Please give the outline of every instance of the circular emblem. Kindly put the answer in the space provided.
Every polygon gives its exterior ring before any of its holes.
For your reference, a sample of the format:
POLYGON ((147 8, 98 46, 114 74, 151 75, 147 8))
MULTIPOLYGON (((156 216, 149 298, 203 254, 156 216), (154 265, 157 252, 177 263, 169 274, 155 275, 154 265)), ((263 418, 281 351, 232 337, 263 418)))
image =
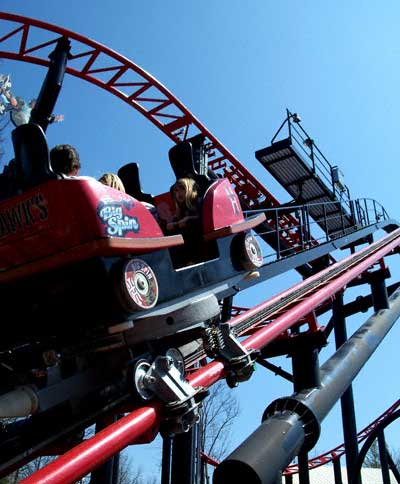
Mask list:
POLYGON ((129 297, 130 306, 131 306, 136 310, 144 310, 152 308, 156 305, 158 298, 158 284, 154 273, 149 265, 141 259, 132 259, 127 262, 124 267, 124 286, 129 297))
POLYGON ((245 244, 244 242, 245 253, 247 256, 250 263, 254 265, 254 267, 261 267, 263 263, 263 258, 261 249, 259 244, 255 237, 248 232, 245 237, 245 244))

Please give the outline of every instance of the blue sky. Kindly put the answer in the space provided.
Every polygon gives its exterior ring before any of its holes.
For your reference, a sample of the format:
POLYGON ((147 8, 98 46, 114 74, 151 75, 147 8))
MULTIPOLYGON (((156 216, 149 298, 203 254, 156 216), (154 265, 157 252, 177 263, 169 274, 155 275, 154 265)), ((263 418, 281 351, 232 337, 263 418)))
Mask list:
MULTIPOLYGON (((397 128, 400 110, 398 87, 400 83, 398 25, 400 5, 396 0, 388 0, 384 3, 338 0, 334 2, 281 0, 202 0, 137 2, 132 0, 56 2, 52 0, 2 0, 1 11, 24 15, 55 24, 100 42, 125 56, 150 73, 178 97, 223 144, 283 202, 291 198, 267 174, 254 157, 254 151, 267 145, 284 117, 286 108, 301 115, 305 127, 332 164, 340 166, 353 197, 372 197, 382 203, 393 218, 399 218, 398 197, 398 170, 399 148, 397 128)), ((55 112, 65 114, 65 122, 49 127, 48 136, 50 146, 60 142, 74 144, 80 152, 83 167, 82 174, 98 177, 105 171, 115 171, 123 162, 136 161, 140 163, 144 190, 156 194, 167 190, 173 179, 167 155, 171 142, 144 118, 116 98, 75 78, 67 77, 55 112)), ((359 429, 366 425, 398 398, 394 372, 400 329, 395 327, 354 385, 359 429)), ((242 414, 233 434, 232 445, 238 445, 258 424, 264 409, 274 398, 292 393, 290 386, 260 368, 253 379, 235 391, 242 405, 242 414)), ((29 98, 37 96, 44 73, 43 68, 1 60, 0 72, 12 74, 14 94, 29 98)), ((298 281, 299 277, 294 273, 281 276, 239 296, 236 304, 251 305, 298 281)), ((323 452, 343 442, 336 410, 323 424, 322 434, 315 453, 323 452)), ((398 281, 399 271, 397 258, 389 260, 394 280, 398 281)), ((349 324, 349 335, 362 321, 362 317, 349 324)), ((323 362, 333 347, 332 341, 327 350, 320 355, 323 362)), ((400 449, 399 437, 392 443, 400 449)), ((142 450, 145 455, 153 455, 153 451, 142 450)))

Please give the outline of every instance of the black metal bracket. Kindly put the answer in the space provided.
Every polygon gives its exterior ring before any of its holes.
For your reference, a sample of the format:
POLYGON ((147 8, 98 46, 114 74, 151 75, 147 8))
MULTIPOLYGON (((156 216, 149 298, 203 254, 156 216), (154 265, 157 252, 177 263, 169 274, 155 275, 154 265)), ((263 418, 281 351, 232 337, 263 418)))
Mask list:
POLYGON ((293 397, 287 397, 285 398, 279 398, 270 404, 263 413, 262 420, 263 421, 277 413, 286 416, 292 413, 296 414, 301 421, 304 432, 304 442, 302 448, 303 451, 308 451, 314 447, 318 441, 320 433, 320 424, 318 419, 307 405, 293 397))
POLYGON ((228 386, 232 388, 237 386, 239 382, 247 381, 251 376, 254 370, 255 362, 261 353, 257 350, 246 350, 237 339, 231 330, 229 323, 222 323, 218 325, 213 325, 206 329, 203 339, 205 351, 209 357, 222 359, 224 363, 226 371, 226 379, 228 386))
POLYGON ((157 356, 152 363, 146 360, 141 360, 137 362, 133 370, 132 376, 134 389, 134 393, 143 401, 150 400, 156 396, 165 404, 163 416, 164 420, 161 425, 161 431, 164 436, 171 436, 182 433, 187 432, 194 424, 198 422, 200 417, 198 408, 201 402, 207 395, 208 391, 202 387, 193 388, 185 378, 183 358, 176 356, 179 352, 174 349, 169 349, 164 356, 157 356))

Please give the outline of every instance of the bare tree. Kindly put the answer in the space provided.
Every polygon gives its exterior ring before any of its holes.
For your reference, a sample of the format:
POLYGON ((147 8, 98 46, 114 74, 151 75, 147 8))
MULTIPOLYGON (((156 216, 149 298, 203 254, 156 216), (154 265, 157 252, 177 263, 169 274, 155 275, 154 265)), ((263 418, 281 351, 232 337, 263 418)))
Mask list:
MULTIPOLYGON (((119 467, 118 484, 157 484, 154 478, 144 478, 142 469, 133 465, 131 460, 128 456, 121 454, 119 462, 119 467)), ((40 456, 11 474, 11 475, 0 480, 0 484, 15 484, 28 477, 41 468, 49 463, 57 457, 52 456, 40 456)), ((90 484, 90 474, 88 474, 74 484, 90 484)))
MULTIPOLYGON (((374 468, 381 468, 381 462, 379 453, 378 442, 379 441, 375 440, 369 450, 364 460, 363 467, 374 468)), ((392 459, 397 468, 400 468, 400 453, 398 450, 389 448, 387 446, 387 451, 388 451, 392 459)))
MULTIPOLYGON (((208 398, 204 401, 200 424, 201 428, 201 445, 204 452, 217 461, 221 460, 228 452, 230 441, 231 431, 235 418, 240 414, 240 408, 238 402, 231 389, 229 389, 223 380, 212 387, 208 398)), ((208 469, 207 464, 203 464, 202 482, 209 482, 208 469)))
POLYGON ((381 465, 377 440, 375 440, 369 450, 365 457, 363 465, 364 467, 373 468, 381 468, 381 465))

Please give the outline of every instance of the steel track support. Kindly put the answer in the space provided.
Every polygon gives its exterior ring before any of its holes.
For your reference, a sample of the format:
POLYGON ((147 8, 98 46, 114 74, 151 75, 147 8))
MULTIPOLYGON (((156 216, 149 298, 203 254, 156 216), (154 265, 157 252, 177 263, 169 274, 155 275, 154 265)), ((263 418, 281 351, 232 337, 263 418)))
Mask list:
POLYGON ((309 452, 301 450, 298 456, 299 481, 300 484, 310 484, 309 470, 308 465, 308 453, 309 452))
POLYGON ((384 431, 382 428, 379 432, 377 437, 379 454, 380 458, 382 478, 382 484, 390 484, 391 482, 389 471, 389 467, 388 462, 386 445, 384 431))
POLYGON ((400 484, 400 475, 399 471, 388 450, 387 449, 387 454, 388 464, 398 484, 400 484))
POLYGON ((170 436, 166 435, 163 438, 162 459, 161 480, 161 484, 171 484, 171 461, 172 439, 170 436))
MULTIPOLYGON (((305 390, 289 397, 278 399, 270 404, 264 413, 263 422, 253 433, 216 468, 213 477, 213 484, 224 484, 228 482, 246 482, 246 484, 274 484, 278 475, 302 449, 309 450, 315 445, 319 436, 319 426, 339 398, 345 391, 390 330, 400 315, 400 290, 397 290, 390 299, 390 308, 379 312, 373 315, 320 367, 321 384, 318 389, 305 390)), ((249 345, 250 337, 244 344, 249 345)))
MULTIPOLYGON (((354 399, 352 386, 351 383, 340 399, 341 403, 342 419, 343 431, 346 454, 346 461, 348 481, 353 474, 354 466, 357 461, 358 455, 358 444, 356 420, 355 414, 354 399)), ((336 293, 332 308, 334 325, 335 342, 337 351, 347 340, 347 333, 343 299, 343 291, 336 293)), ((361 484, 361 477, 357 483, 361 484)))
POLYGON ((197 444, 197 440, 198 424, 194 424, 189 430, 189 431, 182 434, 178 434, 173 437, 172 442, 171 476, 171 484, 199 484, 198 477, 197 467, 200 462, 199 450, 197 444))
POLYGON ((342 476, 341 471, 341 467, 340 458, 336 458, 338 459, 333 460, 334 480, 335 484, 343 484, 342 476))
POLYGON ((391 276, 388 269, 381 269, 374 272, 368 273, 368 278, 371 288, 372 299, 375 312, 377 312, 382 309, 387 309, 389 306, 388 294, 385 279, 391 276))
MULTIPOLYGON (((300 345, 293 351, 292 356, 293 384, 295 393, 308 389, 315 388, 320 386, 320 382, 318 350, 313 345, 311 341, 309 344, 300 345)), ((298 455, 299 477, 299 484, 310 484, 308 461, 308 453, 306 450, 302 450, 298 455)))

